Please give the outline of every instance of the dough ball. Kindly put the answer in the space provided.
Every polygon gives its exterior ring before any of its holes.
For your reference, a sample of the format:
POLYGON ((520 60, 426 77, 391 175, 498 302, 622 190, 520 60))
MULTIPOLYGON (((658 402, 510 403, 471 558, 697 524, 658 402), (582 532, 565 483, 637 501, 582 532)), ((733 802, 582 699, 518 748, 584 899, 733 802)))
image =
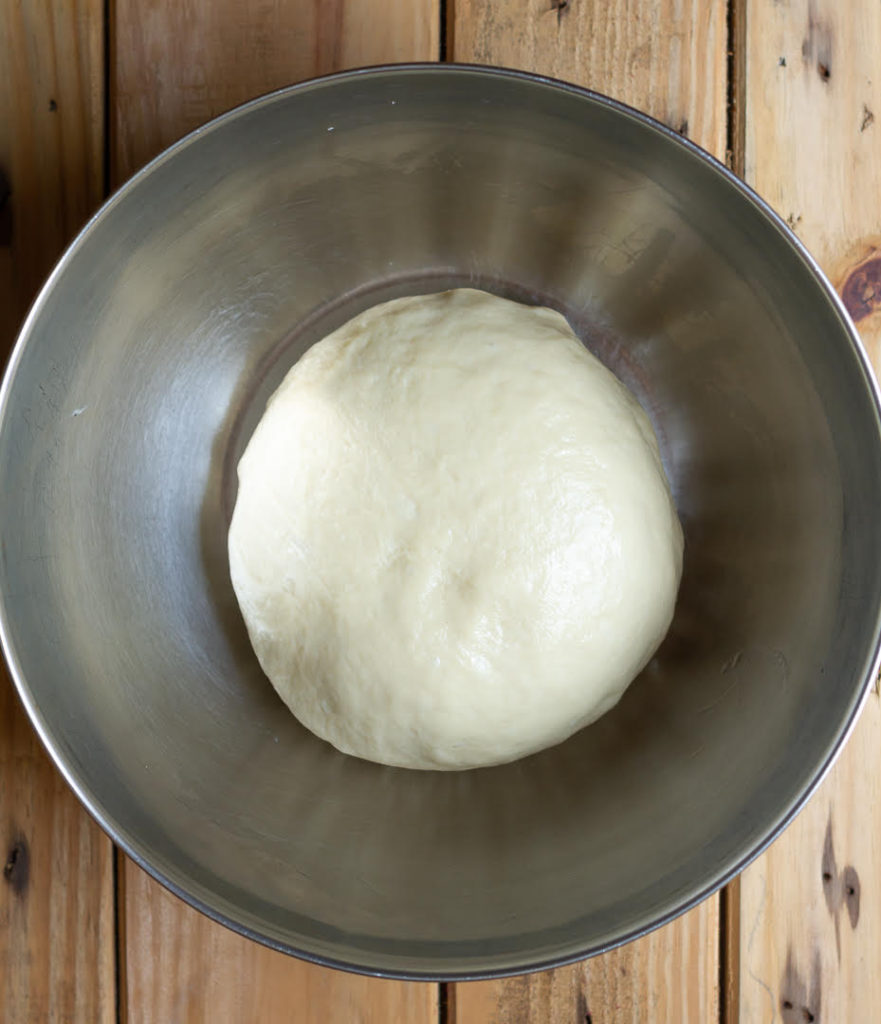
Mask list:
POLYGON ((359 315, 305 353, 274 394, 239 463, 239 491, 229 535, 230 575, 257 657, 282 699, 303 724, 342 751, 381 763, 423 769, 461 769, 506 762, 558 743, 609 710, 652 655, 671 622, 681 570, 682 536, 649 420, 627 388, 581 345, 561 314, 466 289, 389 301, 359 315))

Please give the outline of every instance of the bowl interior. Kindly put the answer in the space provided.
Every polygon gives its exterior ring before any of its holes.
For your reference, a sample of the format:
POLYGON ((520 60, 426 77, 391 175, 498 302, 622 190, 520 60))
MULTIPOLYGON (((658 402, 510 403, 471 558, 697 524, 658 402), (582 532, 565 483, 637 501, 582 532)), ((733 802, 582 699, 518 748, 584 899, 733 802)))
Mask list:
POLYGON ((717 166, 646 120, 597 97, 525 76, 457 68, 402 68, 341 76, 272 95, 212 124, 159 159, 112 200, 71 249, 36 305, 9 373, 0 422, 0 580, 7 652, 25 702, 57 761, 88 806, 135 857, 187 898, 244 931, 282 948, 371 971, 438 977, 519 970, 599 950, 661 921, 711 890, 773 835, 818 779, 855 714, 877 645, 881 552, 874 518, 881 501, 879 418, 865 367, 838 306, 789 235, 717 166), (227 574, 226 533, 235 493, 235 465, 268 395, 305 348, 359 310, 386 298, 468 284, 563 310, 588 345, 633 388, 655 422, 686 535, 685 573, 674 625, 660 652, 612 713, 557 748, 508 766, 454 774, 398 771, 345 757, 304 731, 278 700, 251 652, 227 574))

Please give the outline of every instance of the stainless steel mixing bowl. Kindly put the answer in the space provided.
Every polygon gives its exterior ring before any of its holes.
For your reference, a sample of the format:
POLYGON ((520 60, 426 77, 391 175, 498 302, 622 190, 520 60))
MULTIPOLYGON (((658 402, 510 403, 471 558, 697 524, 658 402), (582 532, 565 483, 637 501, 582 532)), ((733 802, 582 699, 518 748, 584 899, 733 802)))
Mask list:
POLYGON ((4 383, 0 429, 0 573, 4 646, 20 694, 51 755, 86 806, 133 858, 194 905, 250 936, 302 956, 370 972, 429 978, 515 972, 577 958, 634 937, 697 902, 746 864, 791 818, 828 767, 854 721, 876 663, 881 597, 881 433, 870 373, 851 323, 817 268, 778 218, 724 168, 660 125, 616 103, 559 83, 497 70, 420 65, 343 74, 276 93, 223 116, 166 152, 110 200, 62 259, 27 320, 4 383), (675 621, 664 647, 614 711, 563 745, 509 766, 457 774, 407 772, 346 758, 304 731, 275 696, 250 649, 228 577, 225 542, 238 456, 270 390, 306 347, 358 310, 389 297, 465 284, 556 306, 638 394, 656 423, 686 534, 685 574, 675 621))

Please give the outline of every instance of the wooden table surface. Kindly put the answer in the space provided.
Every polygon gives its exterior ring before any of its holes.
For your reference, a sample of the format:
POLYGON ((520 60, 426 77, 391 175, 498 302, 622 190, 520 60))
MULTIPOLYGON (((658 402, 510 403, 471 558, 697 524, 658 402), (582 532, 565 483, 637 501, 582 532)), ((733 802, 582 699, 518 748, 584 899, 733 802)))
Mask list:
MULTIPOLYGON (((213 115, 267 90, 338 69, 382 62, 439 59, 499 64, 540 71, 587 85, 642 108, 726 161, 780 211, 846 295, 876 367, 881 363, 881 1, 873 0, 414 0, 0 0, 0 344, 5 352, 37 287, 65 244, 105 195, 162 148, 213 115)), ((117 850, 79 806, 45 756, 5 677, 0 685, 0 1010, 2 1022, 361 1022, 365 1024, 617 1024, 621 1022, 759 1022, 868 1024, 881 1020, 881 705, 876 688, 841 759, 795 824, 727 890, 646 938, 592 961, 549 973, 503 981, 438 986, 361 978, 314 967, 262 948, 208 921, 168 894, 117 850)))

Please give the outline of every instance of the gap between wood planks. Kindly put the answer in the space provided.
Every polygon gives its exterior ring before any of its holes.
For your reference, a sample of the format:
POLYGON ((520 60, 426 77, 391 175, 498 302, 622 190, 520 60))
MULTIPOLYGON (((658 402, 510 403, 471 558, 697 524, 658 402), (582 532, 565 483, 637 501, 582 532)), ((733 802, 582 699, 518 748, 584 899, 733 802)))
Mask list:
POLYGON ((112 45, 112 6, 113 0, 103 0, 102 16, 103 30, 103 121, 102 125, 103 137, 102 171, 103 197, 105 201, 110 195, 112 186, 111 177, 111 148, 110 144, 112 111, 111 106, 111 89, 113 62, 111 49, 112 45))
POLYGON ((453 0, 439 0, 439 51, 438 58, 440 62, 449 62, 449 54, 453 52, 452 37, 452 32, 454 13, 453 0))
POLYGON ((745 120, 745 98, 746 0, 727 0, 727 82, 726 127, 726 162, 738 177, 743 178, 746 127, 745 120))
MULTIPOLYGON (((728 0, 726 25, 727 43, 726 164, 742 180, 745 172, 746 106, 746 36, 747 0, 728 0)), ((735 878, 719 891, 719 1008, 720 1024, 739 1024, 740 1016, 739 995, 740 947, 740 897, 739 878, 735 878)))
POLYGON ((456 1024, 454 1004, 451 999, 452 993, 450 984, 446 982, 440 982, 438 986, 438 1024, 456 1024))
MULTIPOLYGON (((117 1024, 126 1024, 128 1018, 126 965, 125 894, 124 890, 125 872, 125 852, 114 843, 112 852, 113 924, 115 1004, 115 1017, 117 1024)), ((113 0, 103 0, 102 12, 103 34, 103 119, 102 188, 104 202, 108 199, 111 193, 120 184, 112 181, 112 148, 111 141, 113 112, 111 103, 114 62, 113 43, 113 0)))
POLYGON ((117 1024, 126 1024, 128 1018, 126 969, 127 965, 126 950, 125 905, 125 853, 114 845, 113 854, 114 929, 115 973, 115 1007, 117 1024))
MULTIPOLYGON (((439 61, 444 63, 449 62, 454 51, 453 35, 455 14, 455 0, 439 0, 439 50, 438 57, 439 61)), ((438 1024, 456 1024, 454 1001, 454 987, 449 983, 441 981, 438 985, 438 1024)))

